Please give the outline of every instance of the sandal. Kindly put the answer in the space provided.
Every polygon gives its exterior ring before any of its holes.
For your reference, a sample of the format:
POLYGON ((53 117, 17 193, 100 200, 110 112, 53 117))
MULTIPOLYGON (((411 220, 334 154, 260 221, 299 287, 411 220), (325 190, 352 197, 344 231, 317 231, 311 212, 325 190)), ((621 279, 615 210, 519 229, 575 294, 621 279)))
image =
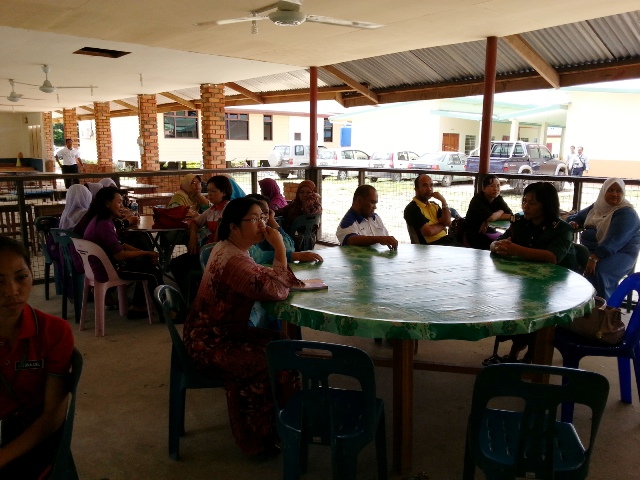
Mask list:
POLYGON ((508 355, 500 356, 496 354, 495 354, 490 357, 482 361, 483 366, 487 366, 492 365, 503 363, 509 363, 509 360, 508 355))

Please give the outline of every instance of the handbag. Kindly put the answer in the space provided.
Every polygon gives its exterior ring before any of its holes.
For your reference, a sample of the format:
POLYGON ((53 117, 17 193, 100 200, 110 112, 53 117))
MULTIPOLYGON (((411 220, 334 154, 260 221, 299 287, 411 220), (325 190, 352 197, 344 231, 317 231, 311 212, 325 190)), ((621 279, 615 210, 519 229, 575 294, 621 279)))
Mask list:
POLYGON ((625 334, 625 326, 621 318, 621 310, 607 305, 605 300, 600 297, 595 297, 596 306, 589 315, 577 318, 568 326, 568 329, 577 334, 608 344, 617 344, 622 340, 625 334))
POLYGON ((188 224, 184 221, 189 211, 189 206, 180 206, 168 208, 161 206, 153 206, 153 213, 154 223, 152 228, 157 229, 166 228, 170 229, 183 228, 188 228, 188 224))

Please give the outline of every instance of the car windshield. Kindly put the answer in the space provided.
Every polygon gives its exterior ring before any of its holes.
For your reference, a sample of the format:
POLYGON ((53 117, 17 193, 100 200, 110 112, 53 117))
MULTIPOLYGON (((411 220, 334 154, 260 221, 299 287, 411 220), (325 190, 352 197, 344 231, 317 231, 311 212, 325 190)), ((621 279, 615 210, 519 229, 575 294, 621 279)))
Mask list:
POLYGON ((426 153, 417 159, 416 162, 422 163, 424 162, 428 162, 435 163, 443 161, 445 157, 445 154, 441 153, 426 153))
POLYGON ((371 157, 371 159, 376 160, 390 160, 392 153, 386 153, 378 152, 374 152, 371 157))
POLYGON ((335 155, 335 153, 334 152, 330 150, 325 149, 321 151, 320 151, 318 155, 319 155, 318 158, 325 159, 333 159, 335 155))

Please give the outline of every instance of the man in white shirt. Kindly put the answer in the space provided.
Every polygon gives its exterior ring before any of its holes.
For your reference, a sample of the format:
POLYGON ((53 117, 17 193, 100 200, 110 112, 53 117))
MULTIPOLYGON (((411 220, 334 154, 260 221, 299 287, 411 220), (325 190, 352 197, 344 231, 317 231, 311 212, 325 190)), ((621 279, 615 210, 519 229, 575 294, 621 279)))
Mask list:
POLYGON ((360 185, 354 193, 352 206, 342 219, 337 229, 336 234, 341 245, 370 246, 378 243, 387 246, 393 250, 397 249, 398 242, 394 237, 389 235, 379 216, 374 213, 378 202, 378 195, 376 189, 370 185, 360 185))
POLYGON ((582 176, 584 172, 589 172, 588 158, 583 153, 583 147, 579 145, 578 149, 578 153, 576 158, 573 163, 573 166, 571 172, 571 176, 582 176))
MULTIPOLYGON (((57 153, 55 158, 63 174, 68 173, 79 173, 79 168, 83 167, 83 164, 80 158, 78 150, 74 148, 72 139, 68 138, 65 141, 66 146, 60 149, 57 153), (62 164, 60 161, 62 158, 62 164)), ((72 179, 65 179, 65 185, 67 190, 72 183, 72 179)))
POLYGON ((570 148, 570 152, 567 156, 566 160, 566 164, 568 168, 569 173, 571 173, 573 168, 574 163, 578 156, 576 152, 575 151, 575 146, 571 144, 570 148))

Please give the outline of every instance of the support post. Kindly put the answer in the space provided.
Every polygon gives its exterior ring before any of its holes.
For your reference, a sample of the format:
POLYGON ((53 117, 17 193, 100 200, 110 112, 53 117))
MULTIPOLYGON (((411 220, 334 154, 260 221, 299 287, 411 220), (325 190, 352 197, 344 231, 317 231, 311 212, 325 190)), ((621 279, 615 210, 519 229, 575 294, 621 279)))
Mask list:
POLYGON ((486 45, 483 104, 480 147, 479 177, 476 186, 476 191, 480 191, 484 175, 489 172, 489 163, 491 144, 492 119, 496 77, 497 45, 498 41, 497 37, 488 37, 486 45))

